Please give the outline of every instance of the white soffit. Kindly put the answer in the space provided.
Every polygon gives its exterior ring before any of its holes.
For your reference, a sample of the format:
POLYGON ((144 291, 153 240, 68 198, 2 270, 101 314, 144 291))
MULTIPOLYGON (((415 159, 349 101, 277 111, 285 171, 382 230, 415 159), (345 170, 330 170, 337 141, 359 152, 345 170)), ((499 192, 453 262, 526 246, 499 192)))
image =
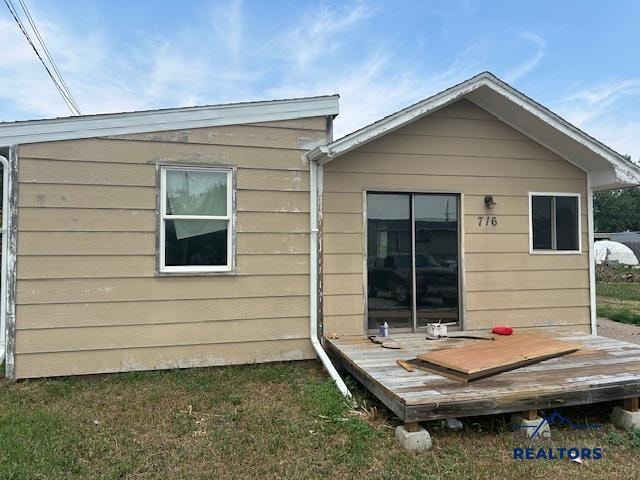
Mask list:
POLYGON ((518 91, 488 72, 484 72, 457 85, 393 114, 337 140, 325 146, 317 147, 306 154, 308 158, 323 163, 330 161, 373 140, 404 126, 461 99, 466 98, 530 138, 551 150, 591 175, 592 188, 599 190, 640 184, 640 168, 618 153, 580 130, 546 108, 518 91))
POLYGON ((322 116, 336 116, 339 112, 339 95, 229 104, 108 114, 90 115, 50 119, 0 123, 0 147, 30 143, 87 138, 150 132, 263 122, 322 116))

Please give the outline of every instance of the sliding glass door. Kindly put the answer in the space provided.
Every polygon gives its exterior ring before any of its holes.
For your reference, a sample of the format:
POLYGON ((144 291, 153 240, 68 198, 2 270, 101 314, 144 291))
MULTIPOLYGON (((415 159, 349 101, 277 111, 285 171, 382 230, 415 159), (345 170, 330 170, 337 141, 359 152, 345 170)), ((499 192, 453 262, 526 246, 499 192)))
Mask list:
POLYGON ((416 319, 418 327, 441 320, 445 322, 459 322, 458 310, 459 297, 458 290, 458 262, 459 258, 458 233, 458 197, 454 195, 421 195, 414 195, 415 255, 416 302, 416 319))
POLYGON ((438 321, 455 323, 459 321, 459 285, 458 276, 459 246, 458 195, 445 194, 368 193, 367 201, 368 328, 373 330, 386 321, 392 329, 414 330, 429 323, 438 321))
POLYGON ((401 194, 369 194, 367 198, 367 233, 368 251, 367 255, 368 275, 368 315, 369 328, 374 329, 387 320, 391 328, 412 328, 412 245, 411 200, 410 196, 401 194))

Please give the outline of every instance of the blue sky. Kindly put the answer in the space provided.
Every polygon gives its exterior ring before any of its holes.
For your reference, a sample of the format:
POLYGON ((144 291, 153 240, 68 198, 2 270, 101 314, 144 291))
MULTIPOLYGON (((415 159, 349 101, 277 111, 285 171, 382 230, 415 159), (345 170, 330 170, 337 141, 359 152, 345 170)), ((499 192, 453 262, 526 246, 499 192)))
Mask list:
MULTIPOLYGON (((73 94, 85 113, 96 113, 337 93, 341 95, 341 113, 336 122, 336 134, 342 135, 487 69, 621 152, 640 160, 640 1, 561 1, 510 2, 502 1, 355 1, 351 2, 261 1, 26 0, 36 21, 73 94)), ((4 6, 0 2, 0 121, 68 115, 68 111, 4 6)))

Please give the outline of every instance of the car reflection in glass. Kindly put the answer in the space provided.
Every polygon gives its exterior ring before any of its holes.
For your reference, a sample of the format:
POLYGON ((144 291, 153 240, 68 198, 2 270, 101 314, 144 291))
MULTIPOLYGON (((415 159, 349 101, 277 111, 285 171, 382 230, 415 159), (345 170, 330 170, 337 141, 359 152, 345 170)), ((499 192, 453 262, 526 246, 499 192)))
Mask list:
MULTIPOLYGON (((454 306, 458 304, 457 291, 457 259, 444 259, 439 262, 432 256, 422 254, 416 256, 416 283, 420 287, 415 298, 418 305, 439 305, 454 306)), ((369 259, 368 279, 369 291, 369 296, 394 299, 400 305, 409 305, 411 301, 409 285, 411 285, 411 255, 401 254, 403 255, 391 255, 385 258, 374 257, 369 259)))

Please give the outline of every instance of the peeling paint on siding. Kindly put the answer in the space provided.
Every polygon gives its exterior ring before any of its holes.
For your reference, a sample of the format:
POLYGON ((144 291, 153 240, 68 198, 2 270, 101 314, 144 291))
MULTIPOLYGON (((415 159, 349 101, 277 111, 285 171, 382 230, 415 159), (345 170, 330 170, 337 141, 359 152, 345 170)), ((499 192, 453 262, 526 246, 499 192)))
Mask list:
POLYGON ((7 294, 6 317, 6 348, 5 375, 7 379, 14 380, 15 376, 16 328, 16 291, 17 249, 18 221, 17 216, 18 194, 18 146, 12 146, 9 151, 9 164, 8 201, 9 205, 7 205, 9 214, 7 221, 8 246, 6 290, 7 294))

